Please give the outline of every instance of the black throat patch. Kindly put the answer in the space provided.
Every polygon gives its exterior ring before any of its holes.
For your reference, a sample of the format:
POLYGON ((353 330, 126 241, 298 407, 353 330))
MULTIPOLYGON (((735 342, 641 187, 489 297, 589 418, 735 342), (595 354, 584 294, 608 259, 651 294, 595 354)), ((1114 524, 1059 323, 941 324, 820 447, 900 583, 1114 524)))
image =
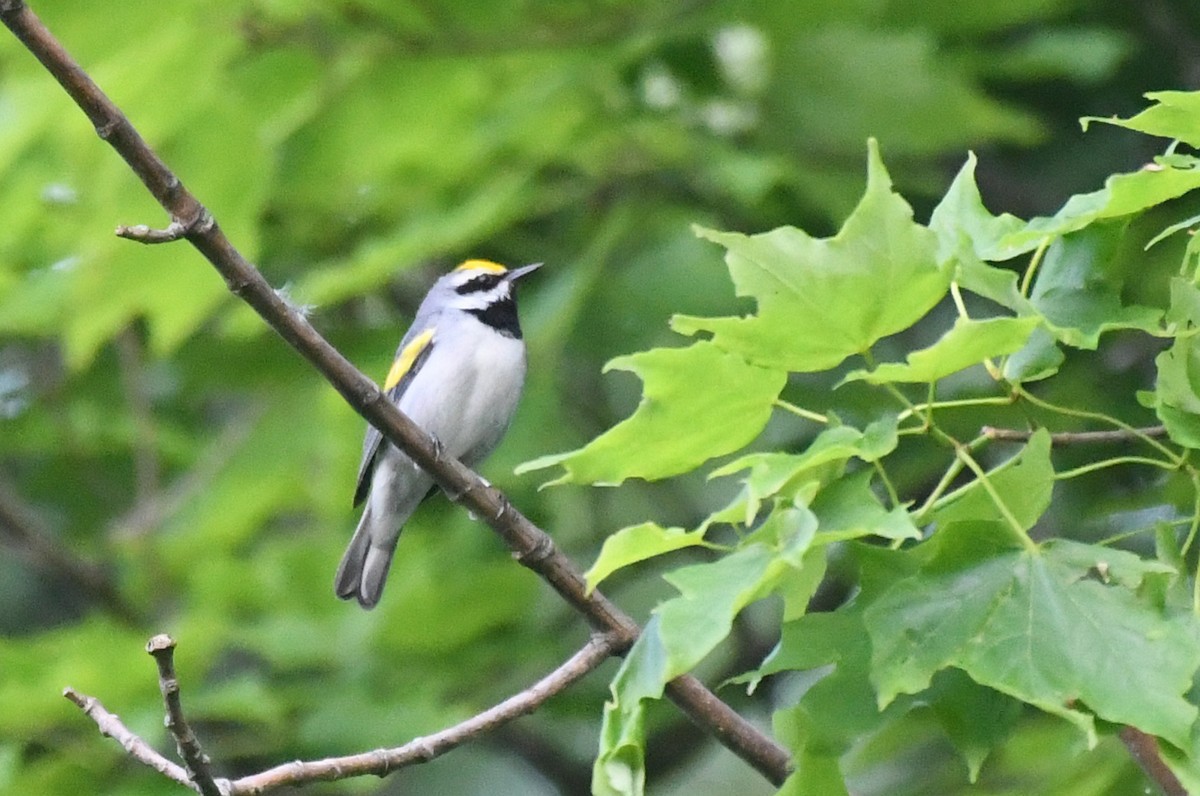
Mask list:
POLYGON ((517 313, 516 303, 511 296, 506 296, 481 309, 470 309, 466 311, 477 317, 481 321, 507 337, 522 339, 522 334, 517 313))

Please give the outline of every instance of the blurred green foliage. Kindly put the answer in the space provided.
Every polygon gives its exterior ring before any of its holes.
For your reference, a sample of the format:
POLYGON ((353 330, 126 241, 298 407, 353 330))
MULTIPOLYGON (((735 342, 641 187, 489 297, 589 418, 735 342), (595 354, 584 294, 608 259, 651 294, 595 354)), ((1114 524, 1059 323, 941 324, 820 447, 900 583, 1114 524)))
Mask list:
MULTIPOLYGON (((745 454, 708 472, 710 478, 744 473, 740 495, 688 531, 642 522, 610 535, 588 577, 592 586, 628 565, 686 547, 706 547, 710 561, 676 567, 663 576, 679 593, 659 603, 612 681, 592 790, 604 796, 640 796, 645 778, 645 711, 671 679, 692 670, 730 635, 735 619, 757 600, 778 597, 780 640, 759 668, 734 679, 756 688, 767 675, 818 677, 799 698, 776 701, 775 726, 799 766, 780 792, 793 796, 848 794, 855 774, 841 767, 849 750, 921 706, 933 711, 976 782, 986 759, 1006 741, 1022 704, 1060 716, 1078 727, 1090 748, 1098 744, 1097 720, 1153 736, 1189 790, 1197 781, 1193 682, 1200 668, 1200 608, 1189 566, 1200 525, 1200 473, 1190 461, 1200 410, 1195 335, 1200 297, 1194 240, 1179 248, 1176 271, 1142 271, 1136 278, 1168 285, 1169 305, 1157 308, 1122 303, 1126 274, 1144 261, 1144 250, 1195 224, 1194 215, 1154 233, 1130 222, 1195 188, 1200 159, 1172 150, 1136 172, 1112 177, 1101 191, 1072 196, 1052 218, 993 217, 981 204, 970 158, 924 227, 897 193, 872 140, 864 196, 836 235, 818 240, 790 225, 755 235, 698 231, 723 247, 736 292, 756 302, 751 316, 711 318, 674 316, 671 326, 684 335, 710 330, 713 339, 639 354, 671 364, 641 373, 645 393, 636 413, 579 450, 535 460, 529 467, 563 467, 559 482, 619 483, 629 476, 656 479, 695 469, 746 446, 738 437, 693 431, 735 424, 761 431, 763 409, 790 413, 792 428, 820 428, 811 440, 745 454), (1108 392, 1137 402, 1119 417, 1094 410, 1093 400, 1063 405, 1037 397, 1055 382, 1068 350, 1108 349, 1115 330, 1139 330, 1148 349, 1170 347, 1155 359, 1154 390, 1113 383, 1108 392), (1086 544, 1089 532, 1049 511, 1080 479, 1122 479, 1135 467, 1149 474, 1137 497, 1155 505, 1156 522, 1120 520, 1119 532, 1086 544), (1103 426, 1127 435, 1122 449, 1093 445, 1091 456, 1073 467, 1051 456, 1052 430, 1075 430, 1103 426), (783 398, 767 377, 790 373, 819 377, 836 402, 826 414, 783 398), (830 560, 848 554, 860 562, 843 587, 853 594, 833 613, 809 612, 830 560), (764 373, 746 391, 697 377, 689 360, 711 361, 711 349, 764 373), (936 342, 922 349, 912 333, 893 338, 906 361, 876 364, 882 338, 948 323, 927 313, 948 298, 956 316, 936 342), (944 472, 935 482, 909 480, 912 451, 944 472), (843 389, 863 384, 876 405, 862 417, 843 389), (1013 408, 1025 417, 1018 430, 1002 434, 987 430, 1013 408), (977 427, 959 438, 947 431, 949 418, 966 410, 977 427), (1000 459, 1004 438, 1024 444, 1016 454, 1000 459), (1122 542, 1155 550, 1146 559, 1119 546, 1122 542), (950 690, 934 685, 938 675, 958 684, 950 690)), ((1151 93, 1157 104, 1133 118, 1112 123, 1195 145, 1196 93, 1151 93)))
MULTIPOLYGON (((564 486, 542 492, 515 464, 581 445, 634 410, 640 385, 630 376, 599 375, 607 359, 671 340, 666 318, 740 313, 717 248, 694 237, 691 224, 753 233, 787 224, 830 234, 861 196, 864 139, 878 138, 895 182, 923 220, 969 148, 981 151, 979 182, 989 206, 1028 217, 1147 159, 1146 139, 1104 127, 1081 137, 1077 117, 1132 112, 1146 90, 1195 84, 1197 11, 1180 0, 1145 5, 968 1, 491 3, 274 0, 84 3, 45 0, 32 6, 248 255, 361 369, 382 379, 401 331, 434 275, 467 256, 548 264, 521 296, 532 378, 513 431, 483 472, 583 563, 593 559, 608 532, 646 518, 689 527, 733 498, 733 485, 691 477, 606 491, 564 486)), ((294 758, 325 756, 397 744, 467 716, 531 682, 582 643, 588 630, 484 529, 437 497, 404 534, 385 601, 370 615, 332 598, 332 571, 356 518, 349 506, 363 423, 182 244, 146 248, 112 237, 116 224, 162 224, 161 211, 31 56, 11 37, 0 49, 0 476, 54 548, 100 566, 119 596, 99 595, 0 524, 11 553, 0 559, 0 793, 173 793, 176 787, 129 762, 59 695, 65 684, 98 697, 143 736, 167 749, 146 638, 163 630, 177 637, 185 701, 220 774, 235 775, 294 758)), ((521 724, 423 769, 376 781, 312 787, 312 792, 579 792, 587 786, 611 665, 521 724)), ((1076 736, 1028 715, 983 770, 995 793, 1126 794, 1141 777, 1119 744, 1082 752, 1076 736)), ((880 732, 848 757, 859 793, 953 793, 967 788, 967 774, 926 714, 880 732)), ((754 773, 666 708, 648 712, 650 789, 657 793, 770 792, 754 773)), ((1109 354, 1069 356, 1053 389, 1105 412, 1129 409, 1111 383, 1151 386, 1147 343, 1132 336, 1109 354)), ((1093 481, 1064 496, 1063 514, 1094 535, 1160 516, 1128 478, 1093 481)), ((759 663, 775 640, 767 610, 745 614, 701 672, 714 681, 759 663)), ((640 617, 673 591, 648 567, 615 575, 605 588, 640 617)), ((763 439, 778 447, 803 441, 788 426, 768 421, 763 439)), ((821 408, 823 389, 794 376, 788 391, 821 408)), ((903 461, 906 482, 937 477, 916 454, 903 461)), ((767 724, 767 710, 728 687, 721 694, 767 724)), ((1151 269, 1179 254, 1163 243, 1143 262, 1151 269)))

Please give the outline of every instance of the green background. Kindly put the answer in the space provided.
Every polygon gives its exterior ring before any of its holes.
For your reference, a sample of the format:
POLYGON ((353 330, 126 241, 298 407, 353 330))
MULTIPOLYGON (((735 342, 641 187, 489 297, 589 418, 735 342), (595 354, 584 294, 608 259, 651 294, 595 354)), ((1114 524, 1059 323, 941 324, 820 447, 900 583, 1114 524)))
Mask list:
MULTIPOLYGON (((600 374, 607 359, 672 341, 669 316, 738 314, 720 248, 695 236, 691 224, 756 233, 789 223, 821 236, 835 231, 863 191, 865 138, 875 136, 895 182, 923 221, 970 149, 979 155, 978 179, 989 209, 1029 217, 1146 161, 1154 141, 1102 125, 1083 135, 1077 117, 1132 114, 1146 90, 1195 87, 1200 78, 1200 13, 1183 0, 1139 4, 1029 1, 583 2, 341 2, 55 2, 32 6, 219 221, 235 244, 361 369, 380 380, 415 306, 435 276, 466 257, 548 264, 522 287, 522 314, 532 362, 528 391, 508 439, 482 471, 582 564, 591 563, 606 533, 646 519, 689 527, 732 496, 731 485, 692 477, 607 490, 562 485, 538 492, 544 473, 513 475, 517 463, 580 446, 634 409, 640 385, 629 373, 600 374)), ((146 248, 112 236, 116 224, 165 222, 136 179, 16 39, 0 37, 0 498, 53 545, 41 549, 0 530, 0 793, 173 793, 179 788, 131 762, 59 695, 65 684, 95 696, 166 751, 148 636, 174 634, 185 702, 219 774, 232 777, 286 761, 393 746, 466 717, 530 683, 585 642, 588 628, 480 526, 439 498, 428 502, 403 536, 384 602, 369 615, 332 597, 332 573, 357 516, 349 506, 364 422, 228 290, 210 267, 185 244, 146 248), (94 564, 117 594, 89 589, 54 560, 55 550, 94 564)), ((434 763, 389 777, 311 787, 310 793, 585 793, 612 662, 537 714, 434 763)), ((1030 712, 972 792, 1082 794, 1135 792, 1141 775, 1111 735, 1090 753, 1068 723, 1030 712)), ((967 768, 919 711, 855 749, 845 764, 856 794, 955 793, 966 789, 967 768)), ((768 785, 666 705, 650 711, 648 765, 651 793, 769 793, 768 785)), ((1106 388, 1139 386, 1151 361, 1142 342, 1131 341, 1065 369, 1056 389, 1105 404, 1106 388)), ((711 683, 759 663, 775 640, 752 609, 701 672, 711 683)), ((671 590, 650 566, 619 573, 604 588, 640 619, 671 590)), ((1101 480, 1070 498, 1097 514, 1142 510, 1134 497, 1101 480)), ((720 693, 767 727, 772 699, 727 687, 720 693)))

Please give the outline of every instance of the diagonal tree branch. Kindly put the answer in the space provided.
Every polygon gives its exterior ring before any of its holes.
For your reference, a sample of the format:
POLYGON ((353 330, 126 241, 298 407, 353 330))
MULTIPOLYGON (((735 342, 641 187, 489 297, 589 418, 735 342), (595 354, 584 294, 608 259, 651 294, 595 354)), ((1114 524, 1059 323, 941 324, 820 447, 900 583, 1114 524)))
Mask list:
POLYGON ((93 697, 85 696, 68 687, 63 694, 95 721, 102 734, 118 741, 133 758, 176 782, 206 796, 253 796, 281 788, 364 775, 383 776, 399 769, 432 760, 471 740, 536 710, 547 700, 568 688, 618 652, 623 641, 617 634, 597 633, 569 659, 533 685, 490 708, 458 724, 394 748, 314 761, 295 761, 232 781, 213 778, 205 760, 198 769, 195 759, 204 757, 188 726, 178 699, 178 685, 172 659, 174 641, 167 635, 154 636, 146 646, 158 664, 161 688, 168 708, 168 724, 188 765, 189 771, 164 757, 128 728, 93 697))
MULTIPOLYGON (((213 217, 148 146, 128 120, 63 48, 30 9, 21 0, 0 0, 0 19, 58 81, 89 118, 100 136, 120 154, 170 216, 172 226, 160 238, 182 234, 223 276, 230 290, 244 300, 295 349, 311 362, 355 410, 432 476, 442 490, 482 519, 501 536, 519 562, 537 573, 597 629, 615 636, 615 650, 624 651, 641 631, 635 621, 597 591, 588 592, 579 568, 553 544, 552 539, 510 504, 505 496, 458 461, 443 457, 432 438, 402 414, 370 379, 361 373, 320 335, 294 307, 278 294, 223 234, 213 217)), ((687 713, 774 784, 781 785, 792 767, 788 752, 725 704, 695 678, 687 674, 669 683, 665 693, 687 713)))
POLYGON ((1120 739, 1146 775, 1158 784, 1165 796, 1188 796, 1188 791, 1164 761, 1160 751, 1157 739, 1132 726, 1123 726, 1118 733, 1120 739))

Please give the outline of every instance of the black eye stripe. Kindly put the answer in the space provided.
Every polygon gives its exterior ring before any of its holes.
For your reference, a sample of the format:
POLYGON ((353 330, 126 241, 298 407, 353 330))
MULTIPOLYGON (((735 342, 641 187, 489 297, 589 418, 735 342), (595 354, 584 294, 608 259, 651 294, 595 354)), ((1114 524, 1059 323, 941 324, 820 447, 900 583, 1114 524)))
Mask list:
POLYGON ((486 291, 495 287, 501 280, 503 276, 496 274, 482 274, 473 278, 461 285, 455 288, 456 292, 460 295, 486 291))

